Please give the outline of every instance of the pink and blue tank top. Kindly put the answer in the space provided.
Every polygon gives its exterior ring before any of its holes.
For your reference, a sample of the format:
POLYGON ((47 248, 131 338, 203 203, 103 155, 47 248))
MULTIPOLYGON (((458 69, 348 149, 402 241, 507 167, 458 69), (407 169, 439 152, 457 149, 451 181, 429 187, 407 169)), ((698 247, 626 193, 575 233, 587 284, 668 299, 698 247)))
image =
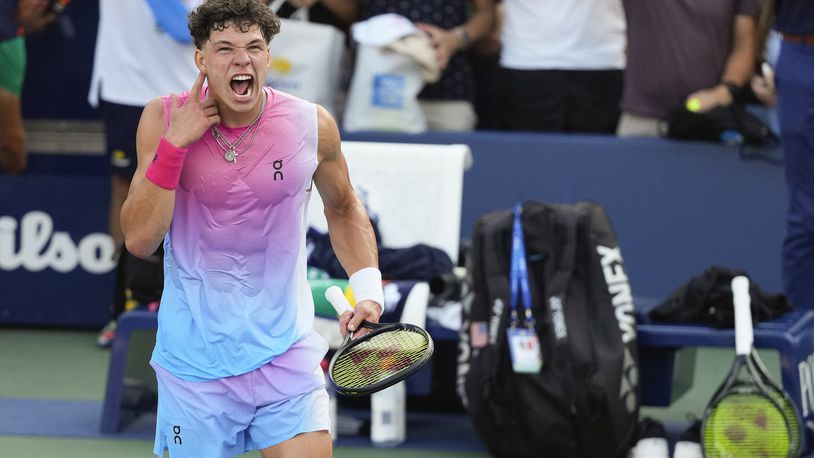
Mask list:
MULTIPOLYGON (((318 129, 316 105, 266 87, 267 101, 254 133, 249 133, 237 149, 239 154, 235 162, 227 162, 211 131, 189 146, 176 195, 172 223, 164 241, 165 284, 158 317, 159 325, 153 361, 180 378, 193 381, 207 380, 246 373, 264 365, 311 332, 314 312, 313 300, 306 277, 306 251, 307 209, 317 158, 318 129)), ((219 126, 220 132, 233 144, 245 129, 219 126)), ((169 112, 169 98, 164 98, 165 119, 169 112)), ((179 98, 183 104, 190 95, 184 92, 179 98)))

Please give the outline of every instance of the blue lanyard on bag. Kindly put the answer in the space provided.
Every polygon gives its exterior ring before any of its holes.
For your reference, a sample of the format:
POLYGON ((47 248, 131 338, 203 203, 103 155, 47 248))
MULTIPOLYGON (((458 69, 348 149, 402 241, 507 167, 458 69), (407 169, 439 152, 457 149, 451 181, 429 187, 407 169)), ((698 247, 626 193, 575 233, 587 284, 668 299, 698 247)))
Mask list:
POLYGON ((510 287, 511 326, 516 327, 518 323, 517 305, 520 293, 522 293, 522 300, 525 311, 524 320, 524 324, 530 329, 534 327, 534 319, 532 313, 532 300, 529 286, 527 265, 525 255, 525 248, 521 220, 522 208, 522 204, 518 202, 515 205, 513 210, 514 216, 510 277, 511 289, 510 287))

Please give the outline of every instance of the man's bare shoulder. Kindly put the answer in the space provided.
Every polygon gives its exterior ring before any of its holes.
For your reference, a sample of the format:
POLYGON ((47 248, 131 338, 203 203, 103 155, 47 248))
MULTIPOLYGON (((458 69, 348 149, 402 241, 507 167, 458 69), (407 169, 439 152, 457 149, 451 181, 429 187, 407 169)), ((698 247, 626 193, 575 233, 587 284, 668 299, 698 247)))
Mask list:
POLYGON ((139 125, 139 130, 149 134, 157 131, 159 135, 163 132, 165 124, 165 117, 162 97, 157 97, 148 102, 142 113, 139 125))
POLYGON ((318 147, 319 160, 334 158, 340 150, 341 143, 339 129, 335 120, 328 110, 317 104, 318 138, 319 138, 318 147))
POLYGON ((147 104, 144 109, 142 115, 142 121, 146 120, 153 121, 156 119, 154 118, 163 119, 164 117, 164 110, 162 97, 156 97, 151 100, 147 104))
POLYGON ((166 125, 163 102, 161 97, 156 97, 149 102, 143 110, 138 127, 137 134, 137 149, 140 154, 152 154, 159 139, 164 133, 166 125))

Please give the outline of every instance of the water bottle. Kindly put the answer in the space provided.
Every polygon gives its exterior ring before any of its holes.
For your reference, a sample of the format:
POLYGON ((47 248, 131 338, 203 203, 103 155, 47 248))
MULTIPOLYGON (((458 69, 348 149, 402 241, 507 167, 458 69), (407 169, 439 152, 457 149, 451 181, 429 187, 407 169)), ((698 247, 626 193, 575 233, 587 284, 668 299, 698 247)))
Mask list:
POLYGON ((334 443, 338 437, 338 423, 337 402, 336 393, 328 377, 327 373, 324 373, 326 388, 329 398, 328 415, 329 413, 329 433, 334 443))
POLYGON ((328 387, 329 401, 329 412, 330 422, 329 433, 334 443, 337 439, 338 435, 338 426, 337 403, 336 394, 332 387, 328 387))
POLYGON ((374 447, 394 447, 403 443, 405 439, 406 418, 405 407, 406 390, 404 382, 400 382, 371 396, 371 440, 374 447))

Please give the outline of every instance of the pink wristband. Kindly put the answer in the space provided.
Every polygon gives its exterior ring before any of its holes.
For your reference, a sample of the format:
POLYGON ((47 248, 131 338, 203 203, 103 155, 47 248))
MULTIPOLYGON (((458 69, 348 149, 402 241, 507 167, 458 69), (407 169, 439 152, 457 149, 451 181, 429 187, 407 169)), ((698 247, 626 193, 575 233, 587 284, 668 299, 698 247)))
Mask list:
POLYGON ((158 186, 168 190, 175 190, 178 186, 187 148, 180 148, 169 142, 166 138, 162 136, 153 159, 146 171, 146 178, 158 186))

